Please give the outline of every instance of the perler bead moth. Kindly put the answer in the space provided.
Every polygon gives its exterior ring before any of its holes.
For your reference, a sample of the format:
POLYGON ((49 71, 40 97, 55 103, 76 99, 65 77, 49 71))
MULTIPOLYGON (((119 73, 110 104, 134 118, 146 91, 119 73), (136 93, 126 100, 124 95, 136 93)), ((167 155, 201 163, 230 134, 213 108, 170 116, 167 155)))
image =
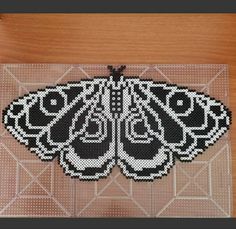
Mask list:
POLYGON ((42 160, 52 161, 57 156, 65 174, 84 180, 95 180, 108 176, 114 165, 118 165, 126 177, 139 181, 150 181, 168 174, 169 169, 173 166, 176 159, 186 162, 191 161, 208 147, 216 142, 229 128, 231 121, 231 112, 221 102, 201 93, 180 86, 149 80, 142 80, 137 77, 124 77, 122 73, 126 66, 115 69, 108 65, 110 72, 110 77, 97 77, 76 82, 70 82, 64 85, 59 85, 30 93, 13 101, 3 112, 3 122, 7 130, 21 143, 25 145, 42 160))

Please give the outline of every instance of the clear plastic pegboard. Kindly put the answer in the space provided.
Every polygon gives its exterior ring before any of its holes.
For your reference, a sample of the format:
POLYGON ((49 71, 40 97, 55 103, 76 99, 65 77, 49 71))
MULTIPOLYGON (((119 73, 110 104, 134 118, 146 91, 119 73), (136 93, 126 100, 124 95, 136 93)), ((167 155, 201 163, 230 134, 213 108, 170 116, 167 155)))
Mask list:
MULTIPOLYGON (((20 144, 6 131, 1 122, 0 127, 0 217, 7 217, 144 217, 230 217, 232 212, 231 187, 231 157, 229 133, 227 133, 201 155, 197 156, 192 163, 182 163, 177 161, 175 166, 171 169, 169 175, 151 182, 135 182, 122 175, 118 167, 114 167, 111 174, 107 178, 96 181, 81 181, 65 176, 56 159, 51 162, 42 162, 24 146, 20 144)), ((107 65, 65 64, 0 64, 0 105, 1 111, 14 99, 29 92, 46 86, 80 80, 82 78, 92 78, 96 76, 109 76, 107 65)), ((140 64, 136 65, 126 65, 125 76, 135 76, 182 85, 205 93, 220 100, 228 106, 228 66, 216 64, 200 65, 185 65, 157 64, 147 65, 140 64)))

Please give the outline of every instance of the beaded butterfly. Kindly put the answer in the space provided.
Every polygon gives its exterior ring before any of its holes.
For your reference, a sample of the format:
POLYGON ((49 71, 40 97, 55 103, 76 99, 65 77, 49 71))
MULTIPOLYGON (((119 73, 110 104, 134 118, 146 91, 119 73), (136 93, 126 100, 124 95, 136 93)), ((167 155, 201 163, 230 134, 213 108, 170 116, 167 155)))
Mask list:
POLYGON ((97 180, 103 177, 107 177, 115 165, 119 166, 126 177, 141 181, 150 181, 168 174, 169 169, 173 166, 176 159, 186 162, 192 161, 197 154, 201 153, 223 135, 229 127, 231 122, 231 112, 221 102, 201 93, 177 85, 140 79, 136 77, 124 77, 123 72, 125 66, 116 69, 109 65, 110 77, 97 77, 47 88, 30 93, 13 101, 3 112, 3 122, 7 130, 21 143, 27 146, 31 151, 36 153, 41 160, 51 161, 58 156, 59 164, 63 167, 65 174, 84 180, 97 180))

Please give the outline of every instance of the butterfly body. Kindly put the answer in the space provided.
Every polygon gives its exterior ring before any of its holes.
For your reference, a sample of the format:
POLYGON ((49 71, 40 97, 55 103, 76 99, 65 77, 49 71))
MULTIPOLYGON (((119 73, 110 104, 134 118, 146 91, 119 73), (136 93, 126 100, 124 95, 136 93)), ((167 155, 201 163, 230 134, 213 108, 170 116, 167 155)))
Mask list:
POLYGON ((57 157, 66 174, 85 180, 96 180, 103 177, 107 177, 115 165, 119 166, 126 177, 141 181, 149 181, 167 175, 175 160, 186 161, 192 161, 197 154, 201 153, 228 130, 231 120, 231 113, 221 102, 201 93, 178 86, 150 80, 142 80, 137 77, 125 77, 121 72, 124 68, 116 70, 112 69, 110 77, 102 77, 59 85, 30 93, 12 102, 3 112, 3 124, 15 138, 34 152, 43 160, 52 160, 57 157))

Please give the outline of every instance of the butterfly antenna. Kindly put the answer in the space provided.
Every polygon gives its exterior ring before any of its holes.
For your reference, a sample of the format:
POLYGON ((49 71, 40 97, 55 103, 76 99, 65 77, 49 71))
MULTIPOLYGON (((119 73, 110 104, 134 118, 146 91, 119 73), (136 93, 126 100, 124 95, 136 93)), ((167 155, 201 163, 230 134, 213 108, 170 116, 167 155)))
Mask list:
POLYGON ((125 67, 127 66, 123 65, 119 68, 118 69, 117 71, 121 74, 122 74, 123 70, 127 68, 125 67))
POLYGON ((113 75, 115 70, 115 67, 114 69, 112 65, 108 65, 107 67, 110 72, 111 75, 113 75))
POLYGON ((114 78, 114 79, 118 80, 122 74, 123 70, 127 67, 125 65, 121 65, 118 69, 114 68, 112 65, 108 65, 107 67, 110 72, 110 76, 111 74, 114 78))

